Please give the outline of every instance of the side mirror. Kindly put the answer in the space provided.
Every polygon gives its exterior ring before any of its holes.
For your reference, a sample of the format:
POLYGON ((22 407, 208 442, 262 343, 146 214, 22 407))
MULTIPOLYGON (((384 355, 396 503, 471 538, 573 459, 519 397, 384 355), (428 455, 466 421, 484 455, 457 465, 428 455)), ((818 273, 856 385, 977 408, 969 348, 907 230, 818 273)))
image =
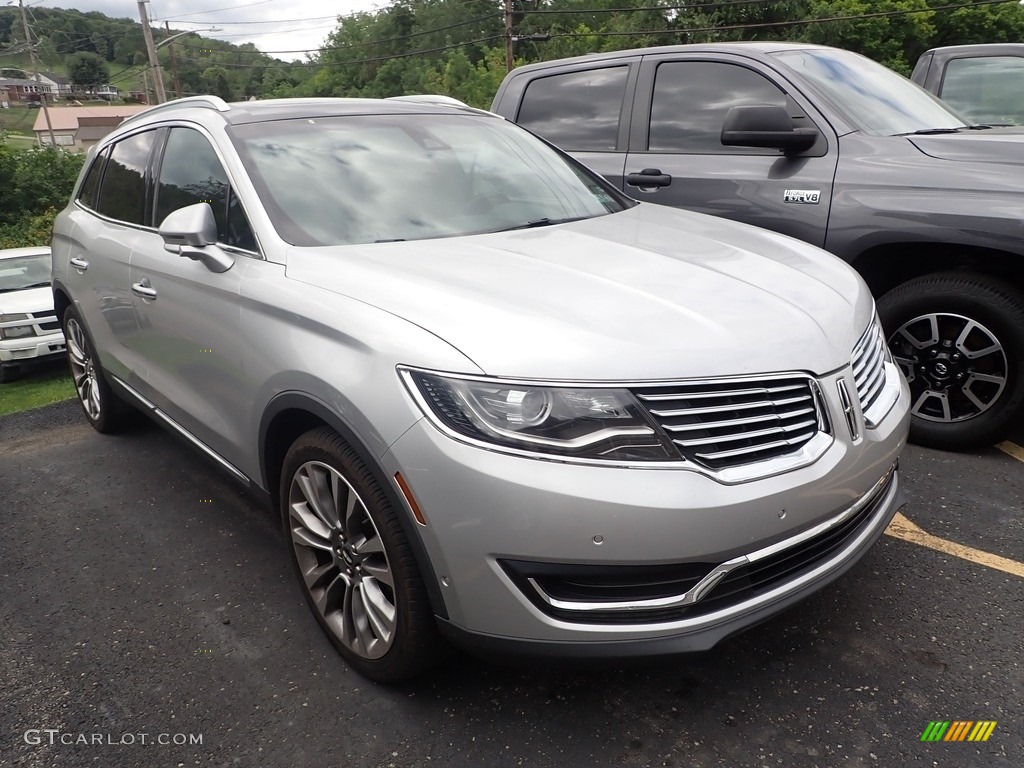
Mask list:
POLYGON ((208 203, 199 203, 170 212, 160 225, 158 231, 164 242, 164 248, 169 252, 201 262, 211 271, 218 273, 227 271, 234 263, 234 259, 217 246, 217 226, 212 209, 208 203))
POLYGON ((721 144, 728 146, 741 146, 771 148, 789 151, 802 151, 811 148, 818 139, 819 133, 815 128, 795 128, 792 119, 784 108, 778 106, 760 105, 732 107, 726 114, 721 133, 721 144))

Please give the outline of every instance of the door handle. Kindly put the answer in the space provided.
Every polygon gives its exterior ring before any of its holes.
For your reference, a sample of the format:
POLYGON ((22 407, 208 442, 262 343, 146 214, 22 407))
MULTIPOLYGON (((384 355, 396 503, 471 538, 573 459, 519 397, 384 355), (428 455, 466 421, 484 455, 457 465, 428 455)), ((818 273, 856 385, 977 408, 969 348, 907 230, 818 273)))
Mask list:
POLYGON ((76 257, 71 257, 70 262, 71 266, 80 271, 84 271, 88 268, 89 264, 86 260, 76 257))
POLYGON ((638 173, 631 173, 626 176, 626 184, 630 186, 641 187, 665 187, 670 185, 672 180, 671 176, 667 174, 663 174, 659 169, 644 169, 638 173))
POLYGON ((143 278, 142 280, 132 285, 132 292, 146 299, 154 300, 157 296, 157 291, 151 287, 148 278, 143 278))

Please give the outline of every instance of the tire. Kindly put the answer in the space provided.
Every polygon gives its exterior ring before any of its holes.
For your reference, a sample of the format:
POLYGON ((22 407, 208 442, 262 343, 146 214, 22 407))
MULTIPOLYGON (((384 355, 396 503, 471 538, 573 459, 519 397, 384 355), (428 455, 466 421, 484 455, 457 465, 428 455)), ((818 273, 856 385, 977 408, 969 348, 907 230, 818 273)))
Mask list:
POLYGON ((905 374, 911 389, 911 441, 924 446, 950 450, 964 450, 997 443, 1024 418, 1024 296, 1008 284, 982 275, 950 272, 915 278, 886 293, 878 302, 878 310, 893 356, 905 374))
POLYGON ((78 400, 89 423, 100 433, 114 433, 124 426, 129 407, 112 391, 96 356, 92 342, 84 325, 73 308, 68 307, 63 316, 63 329, 66 342, 67 357, 78 400))
POLYGON ((0 367, 0 383, 8 383, 19 379, 21 375, 21 369, 17 366, 11 366, 7 367, 0 367))
POLYGON ((290 448, 283 462, 280 502, 293 566, 309 606, 335 648, 357 672, 377 682, 392 683, 408 680, 432 668, 440 658, 441 645, 427 593, 413 554, 399 520, 384 491, 354 450, 329 428, 319 428, 302 435, 290 448))

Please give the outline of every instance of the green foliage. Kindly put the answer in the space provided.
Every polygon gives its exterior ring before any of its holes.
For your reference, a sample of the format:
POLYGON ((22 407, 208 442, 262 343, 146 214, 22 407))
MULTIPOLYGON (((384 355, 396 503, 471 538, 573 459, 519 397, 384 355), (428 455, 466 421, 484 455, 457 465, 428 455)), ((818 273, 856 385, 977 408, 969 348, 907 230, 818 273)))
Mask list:
MULTIPOLYGON (((949 0, 781 0, 777 2, 723 3, 719 0, 696 0, 676 9, 653 9, 651 0, 514 0, 514 30, 519 36, 551 35, 547 41, 526 40, 515 43, 515 64, 614 50, 680 43, 755 40, 782 40, 832 45, 862 53, 906 75, 918 57, 928 47, 946 44, 1024 40, 1024 7, 1014 2, 957 9, 933 10, 951 4, 949 0)), ((445 93, 478 106, 487 106, 504 72, 503 3, 492 0, 397 0, 377 11, 343 17, 321 51, 314 76, 295 90, 309 96, 388 96, 417 92, 445 93)))
POLYGON ((75 396, 75 387, 66 367, 59 360, 51 364, 34 370, 28 368, 24 372, 24 378, 0 386, 0 415, 14 413, 69 399, 75 396))
POLYGON ((53 221, 58 211, 66 205, 84 160, 84 155, 53 148, 15 150, 5 141, 0 141, 0 248, 6 248, 48 244, 53 221))
POLYGON ((79 52, 67 56, 65 60, 65 66, 73 86, 80 89, 95 88, 108 82, 110 76, 107 65, 103 58, 97 54, 88 52, 79 52))

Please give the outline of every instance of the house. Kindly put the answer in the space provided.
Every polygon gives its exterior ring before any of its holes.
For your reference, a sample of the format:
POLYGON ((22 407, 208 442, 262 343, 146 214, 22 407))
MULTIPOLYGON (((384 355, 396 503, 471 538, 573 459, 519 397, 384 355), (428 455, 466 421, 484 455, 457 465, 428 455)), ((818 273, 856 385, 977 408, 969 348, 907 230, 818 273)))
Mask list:
POLYGON ((52 129, 54 141, 57 145, 84 151, 88 149, 109 133, 126 118, 148 108, 146 105, 128 105, 104 106, 55 106, 48 109, 50 125, 48 130, 45 114, 41 111, 36 117, 33 129, 41 146, 51 145, 50 129, 52 129))
POLYGON ((0 91, 4 92, 7 101, 12 102, 37 101, 43 93, 49 98, 53 98, 55 85, 42 79, 38 82, 33 79, 9 78, 0 78, 0 91))
POLYGON ((72 92, 72 86, 70 78, 64 75, 61 75, 50 72, 40 72, 40 79, 51 84, 54 90, 55 95, 59 98, 66 98, 71 96, 72 92))

